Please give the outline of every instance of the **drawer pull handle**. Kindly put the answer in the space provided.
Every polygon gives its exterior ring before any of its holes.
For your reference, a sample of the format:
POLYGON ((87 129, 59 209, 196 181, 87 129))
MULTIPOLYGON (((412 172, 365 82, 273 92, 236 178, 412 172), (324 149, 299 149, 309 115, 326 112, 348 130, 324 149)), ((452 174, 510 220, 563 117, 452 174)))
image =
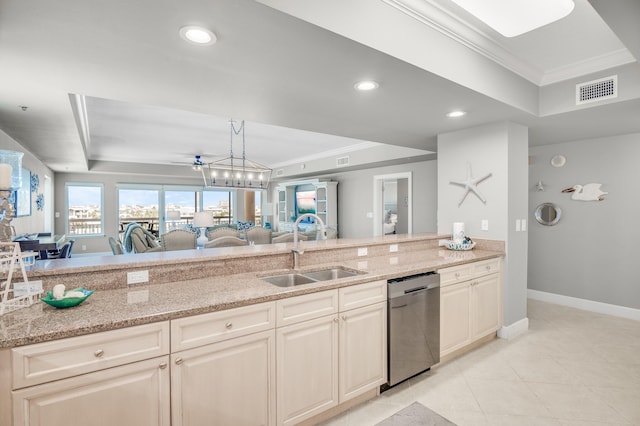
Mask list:
POLYGON ((175 360, 175 364, 177 365, 181 365, 183 363, 183 359, 182 358, 178 358, 175 360))
POLYGON ((166 369, 167 367, 167 362, 162 362, 159 364, 159 368, 162 369, 166 369))
POLYGON ((94 356, 97 358, 101 358, 104 354, 104 351, 101 349, 99 349, 94 352, 94 356))
POLYGON ((233 327, 233 324, 231 322, 227 322, 225 325, 226 328, 229 329, 233 327))

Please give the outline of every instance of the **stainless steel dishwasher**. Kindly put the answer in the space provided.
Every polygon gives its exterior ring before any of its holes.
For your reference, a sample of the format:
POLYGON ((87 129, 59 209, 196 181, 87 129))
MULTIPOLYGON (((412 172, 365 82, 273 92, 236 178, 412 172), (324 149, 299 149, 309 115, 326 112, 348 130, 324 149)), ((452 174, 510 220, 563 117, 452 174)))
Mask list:
POLYGON ((425 273, 388 280, 388 386, 392 386, 424 371, 439 362, 440 338, 440 279, 438 274, 434 272, 425 273))

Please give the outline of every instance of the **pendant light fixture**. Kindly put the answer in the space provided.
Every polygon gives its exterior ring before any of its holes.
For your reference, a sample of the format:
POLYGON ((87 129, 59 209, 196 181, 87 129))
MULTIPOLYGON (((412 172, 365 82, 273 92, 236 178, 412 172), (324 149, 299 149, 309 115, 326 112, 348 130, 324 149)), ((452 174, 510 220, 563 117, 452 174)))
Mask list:
POLYGON ((272 169, 249 159, 246 156, 245 134, 244 129, 245 124, 244 119, 237 128, 234 121, 230 119, 230 153, 229 157, 209 163, 201 168, 202 173, 205 186, 220 188, 231 188, 255 190, 267 189, 271 177, 272 169), (234 136, 239 136, 242 140, 242 157, 234 156, 233 146, 234 136))

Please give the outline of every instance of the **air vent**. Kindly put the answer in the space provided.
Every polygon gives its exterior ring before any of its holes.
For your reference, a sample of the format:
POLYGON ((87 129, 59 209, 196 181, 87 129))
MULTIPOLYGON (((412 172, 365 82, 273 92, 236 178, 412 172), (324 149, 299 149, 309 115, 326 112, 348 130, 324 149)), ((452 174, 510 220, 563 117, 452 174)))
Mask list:
POLYGON ((343 156, 345 157, 340 157, 336 158, 336 167, 344 167, 349 165, 350 161, 350 157, 348 156, 343 156))
POLYGON ((280 177, 284 176, 284 169, 277 169, 276 172, 276 177, 280 177))
POLYGON ((576 105, 579 105, 617 97, 618 90, 617 75, 608 77, 583 83, 576 85, 576 105))

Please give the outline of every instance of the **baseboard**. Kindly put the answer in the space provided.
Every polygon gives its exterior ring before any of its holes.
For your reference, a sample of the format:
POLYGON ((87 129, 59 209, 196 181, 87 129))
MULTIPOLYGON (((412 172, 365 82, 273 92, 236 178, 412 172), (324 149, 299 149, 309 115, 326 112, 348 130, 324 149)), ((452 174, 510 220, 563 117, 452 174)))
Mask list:
POLYGON ((502 326, 497 332, 497 337, 504 339, 508 339, 516 337, 528 331, 529 325, 529 321, 526 317, 508 326, 502 326))
POLYGON ((572 297, 551 293, 528 289, 527 292, 527 297, 531 299, 557 304, 574 308, 625 318, 640 321, 640 309, 636 309, 617 305, 610 304, 572 297))

